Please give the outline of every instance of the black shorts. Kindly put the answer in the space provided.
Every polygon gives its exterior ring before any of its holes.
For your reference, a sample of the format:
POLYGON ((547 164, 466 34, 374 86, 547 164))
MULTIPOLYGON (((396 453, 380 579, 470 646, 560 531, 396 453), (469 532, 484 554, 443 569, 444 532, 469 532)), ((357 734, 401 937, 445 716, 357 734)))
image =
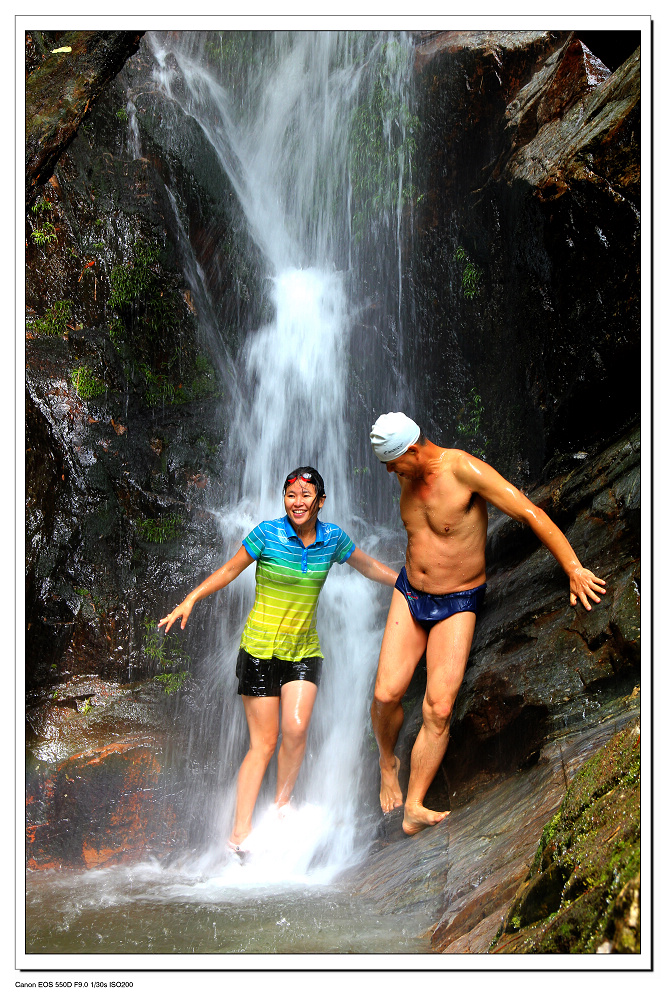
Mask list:
POLYGON ((306 657, 299 661, 287 661, 276 658, 268 659, 261 659, 253 656, 241 648, 238 655, 236 667, 236 675, 238 679, 238 694, 257 697, 280 697, 282 685, 291 681, 306 680, 318 685, 323 661, 321 656, 306 657))

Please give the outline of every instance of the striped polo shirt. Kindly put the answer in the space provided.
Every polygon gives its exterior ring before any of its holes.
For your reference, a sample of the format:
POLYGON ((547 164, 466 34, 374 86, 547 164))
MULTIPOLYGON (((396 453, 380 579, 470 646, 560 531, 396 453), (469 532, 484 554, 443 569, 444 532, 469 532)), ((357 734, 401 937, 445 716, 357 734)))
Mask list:
POLYGON ((333 562, 344 563, 354 551, 355 545, 346 533, 336 525, 316 521, 316 541, 305 548, 286 515, 275 520, 263 521, 244 538, 242 543, 250 556, 257 561, 255 602, 245 625, 240 644, 250 655, 263 659, 275 657, 294 662, 306 657, 322 655, 316 628, 316 612, 319 595, 333 562))

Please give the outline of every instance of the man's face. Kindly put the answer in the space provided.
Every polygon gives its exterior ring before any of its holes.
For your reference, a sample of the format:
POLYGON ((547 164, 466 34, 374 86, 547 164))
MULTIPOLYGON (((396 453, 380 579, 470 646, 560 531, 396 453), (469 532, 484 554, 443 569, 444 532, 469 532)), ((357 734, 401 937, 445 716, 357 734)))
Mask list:
POLYGON ((404 454, 393 460, 385 464, 386 469, 389 474, 395 472, 398 477, 408 478, 414 478, 418 472, 416 450, 413 445, 404 454))

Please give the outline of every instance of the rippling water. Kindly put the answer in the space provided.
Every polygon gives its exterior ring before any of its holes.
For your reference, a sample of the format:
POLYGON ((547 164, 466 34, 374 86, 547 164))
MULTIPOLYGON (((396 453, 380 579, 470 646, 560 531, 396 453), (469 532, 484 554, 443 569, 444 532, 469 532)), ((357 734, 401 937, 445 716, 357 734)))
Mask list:
POLYGON ((374 904, 352 896, 341 887, 300 882, 269 884, 253 882, 251 868, 233 863, 216 875, 196 876, 179 871, 164 871, 158 864, 146 864, 77 874, 54 872, 28 873, 28 891, 26 949, 27 954, 180 954, 299 954, 426 953, 430 951, 423 917, 382 913, 374 904))

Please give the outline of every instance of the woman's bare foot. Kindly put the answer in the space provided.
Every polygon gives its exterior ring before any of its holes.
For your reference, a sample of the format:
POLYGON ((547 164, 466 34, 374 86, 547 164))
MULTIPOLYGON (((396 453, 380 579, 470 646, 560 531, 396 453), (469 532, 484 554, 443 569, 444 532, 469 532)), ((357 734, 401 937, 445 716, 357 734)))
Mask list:
POLYGON ((249 852, 243 842, 238 843, 231 839, 227 840, 227 849, 242 865, 249 859, 249 852))
POLYGON ((252 831, 251 825, 247 827, 240 825, 233 827, 229 840, 229 844, 241 846, 245 840, 250 834, 252 831))
POLYGON ((405 805, 404 817, 402 827, 404 832, 409 835, 416 834, 427 827, 436 825, 449 815, 451 811, 439 812, 427 809, 421 805, 411 807, 405 805))
POLYGON ((403 798, 398 779, 398 775, 400 766, 400 762, 398 758, 394 756, 393 764, 388 768, 383 767, 380 759, 380 772, 381 776, 380 793, 380 803, 382 810, 385 814, 403 805, 403 798))

